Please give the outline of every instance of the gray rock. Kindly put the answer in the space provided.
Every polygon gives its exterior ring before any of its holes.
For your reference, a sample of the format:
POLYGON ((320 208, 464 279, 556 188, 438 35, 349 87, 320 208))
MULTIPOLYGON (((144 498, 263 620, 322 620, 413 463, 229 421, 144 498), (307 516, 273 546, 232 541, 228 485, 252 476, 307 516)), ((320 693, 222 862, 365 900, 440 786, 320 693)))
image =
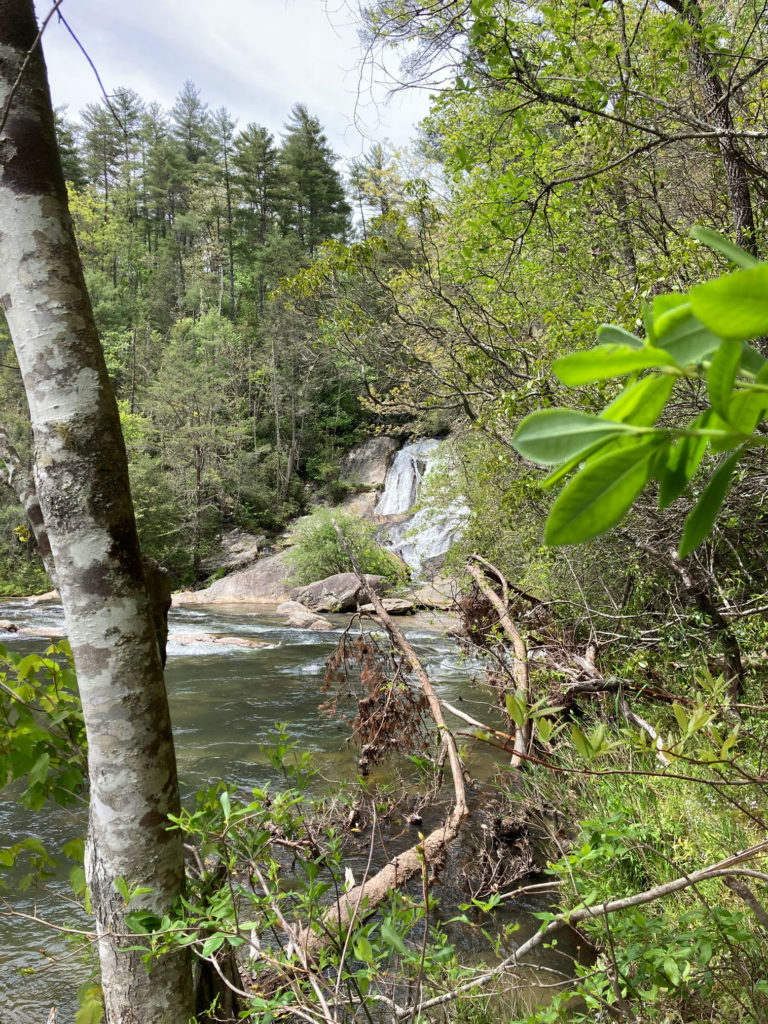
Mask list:
POLYGON ((288 582, 291 571, 285 560, 285 553, 279 553, 261 558, 252 568, 220 579, 204 590, 193 592, 181 592, 173 595, 173 606, 187 605, 228 604, 250 603, 255 604, 273 604, 282 602, 290 598, 290 586, 288 582))
MULTIPOLYGON (((293 594, 295 600, 313 611, 337 612, 355 610, 360 600, 365 600, 366 594, 355 574, 350 572, 338 574, 297 589, 293 594)), ((376 594, 381 594, 389 584, 382 576, 366 575, 366 582, 375 589, 376 594)))
POLYGON ((458 595, 456 584, 450 581, 437 579, 433 584, 429 584, 411 592, 407 595, 416 607, 429 609, 446 610, 453 606, 458 595))
POLYGON ((290 616, 296 614, 306 614, 307 610, 306 606, 294 600, 283 601, 275 610, 275 614, 283 616, 290 616))
MULTIPOLYGON (((392 615, 402 615, 414 613, 415 608, 413 601, 400 598, 383 598, 381 602, 387 612, 392 615)), ((371 602, 360 606, 360 612, 375 613, 375 607, 371 602)))
POLYGON ((264 535, 255 536, 240 530, 234 529, 222 535, 219 550, 201 561, 201 568, 207 573, 213 573, 220 569, 233 570, 243 568, 252 564, 258 559, 260 550, 268 543, 264 535))
POLYGON ((332 623, 328 620, 318 615, 306 608, 300 606, 302 610, 291 614, 287 620, 287 625, 294 628, 303 628, 319 631, 326 631, 334 628, 332 623))
POLYGON ((0 631, 15 633, 18 632, 19 627, 14 623, 10 620, 0 619, 0 631))
POLYGON ((380 436, 371 438, 350 450, 340 466, 340 480, 354 487, 365 488, 383 487, 390 461, 399 444, 394 438, 380 436))

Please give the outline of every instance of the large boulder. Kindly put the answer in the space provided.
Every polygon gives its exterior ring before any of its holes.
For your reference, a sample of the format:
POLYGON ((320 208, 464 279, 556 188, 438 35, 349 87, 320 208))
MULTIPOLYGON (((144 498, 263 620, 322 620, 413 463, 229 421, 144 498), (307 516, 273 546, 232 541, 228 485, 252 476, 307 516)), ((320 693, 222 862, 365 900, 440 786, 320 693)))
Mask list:
POLYGON ((291 600, 279 605, 276 610, 276 614, 286 616, 288 625, 294 628, 303 628, 319 630, 328 630, 334 628, 332 623, 297 601, 291 600))
POLYGON ((334 628, 332 623, 327 619, 305 608, 300 612, 295 612, 290 615, 287 620, 287 625, 293 628, 297 628, 318 631, 326 631, 334 628))
POLYGON ((453 608, 459 596, 458 588, 455 582, 440 578, 436 578, 434 582, 412 591, 407 595, 417 608, 422 608, 434 610, 447 610, 453 608))
MULTIPOLYGON (((295 600, 311 610, 318 612, 338 612, 355 610, 360 602, 368 598, 356 574, 349 572, 334 575, 295 590, 292 595, 295 600)), ((383 577, 369 574, 365 576, 366 583, 374 589, 377 594, 382 594, 389 584, 383 577)))
POLYGON ((287 581, 292 571, 285 558, 285 553, 280 552, 261 559, 250 569, 227 576, 215 582, 204 590, 193 592, 181 592, 173 595, 173 606, 183 605, 232 604, 242 603, 261 604, 274 604, 287 600, 290 596, 290 585, 287 581))
POLYGON ((390 437, 379 436, 371 438, 350 450, 340 466, 340 479, 351 486, 361 489, 367 489, 383 487, 392 456, 399 446, 399 442, 390 437))

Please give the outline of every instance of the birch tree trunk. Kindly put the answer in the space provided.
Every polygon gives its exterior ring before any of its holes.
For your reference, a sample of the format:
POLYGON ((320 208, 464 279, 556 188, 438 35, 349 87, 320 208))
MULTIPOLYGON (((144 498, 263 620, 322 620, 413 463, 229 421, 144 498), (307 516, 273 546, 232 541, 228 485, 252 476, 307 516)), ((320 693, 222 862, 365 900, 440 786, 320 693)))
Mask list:
POLYGON ((191 972, 186 958, 178 954, 157 961, 149 974, 137 955, 121 948, 132 943, 123 937, 126 908, 113 883, 116 878, 152 889, 130 906, 164 914, 184 886, 183 850, 179 833, 167 831, 167 815, 179 809, 174 750, 161 664, 130 499, 127 462, 119 420, 89 302, 68 211, 43 58, 36 44, 37 28, 31 0, 0 0, 0 109, 4 108, 18 79, 0 144, 0 299, 7 318, 24 381, 35 442, 35 485, 49 538, 80 686, 89 746, 90 821, 86 868, 97 925, 107 1021, 111 1024, 183 1024, 193 1015, 191 972))

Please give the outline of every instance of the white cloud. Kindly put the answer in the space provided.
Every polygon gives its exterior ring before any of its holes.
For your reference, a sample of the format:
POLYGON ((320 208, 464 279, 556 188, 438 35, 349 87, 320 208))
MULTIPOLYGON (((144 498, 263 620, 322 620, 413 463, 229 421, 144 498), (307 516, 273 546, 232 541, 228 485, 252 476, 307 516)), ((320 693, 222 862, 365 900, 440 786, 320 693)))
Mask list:
MULTIPOLYGON (((350 14, 344 8, 330 12, 320 0, 128 0, 65 0, 61 10, 93 61, 108 92, 121 85, 135 89, 145 101, 155 100, 169 108, 185 80, 193 80, 212 110, 225 105, 241 125, 255 121, 279 136, 294 104, 302 102, 319 118, 335 151, 346 158, 357 156, 375 136, 402 145, 412 138, 416 121, 426 113, 428 99, 422 94, 399 95, 386 107, 382 86, 358 95, 361 47, 350 14), (362 124, 368 137, 361 136, 355 121, 362 124)), ((54 17, 44 37, 44 45, 54 103, 68 105, 72 117, 87 103, 98 101, 100 93, 92 71, 63 24, 54 17)), ((48 7, 38 0, 38 15, 46 13, 48 7)))

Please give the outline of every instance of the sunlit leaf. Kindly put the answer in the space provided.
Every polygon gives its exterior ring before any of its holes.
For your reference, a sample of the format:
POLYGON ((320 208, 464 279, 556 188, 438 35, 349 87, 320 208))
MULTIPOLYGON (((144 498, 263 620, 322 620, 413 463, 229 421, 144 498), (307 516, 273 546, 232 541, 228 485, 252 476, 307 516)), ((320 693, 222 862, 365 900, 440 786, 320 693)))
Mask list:
POLYGON ((605 532, 620 521, 649 479, 652 460, 661 443, 658 439, 648 440, 638 439, 638 443, 588 462, 566 486, 553 505, 546 525, 545 542, 550 545, 575 544, 594 538, 605 532))
POLYGON ((738 271, 694 287, 690 293, 693 312, 704 324, 721 337, 742 340, 757 338, 768 333, 768 265, 761 264, 751 269, 738 271))
POLYGON ((600 419, 629 423, 639 426, 653 426, 661 413, 674 387, 675 378, 667 374, 657 374, 645 377, 628 385, 601 414, 600 419))

